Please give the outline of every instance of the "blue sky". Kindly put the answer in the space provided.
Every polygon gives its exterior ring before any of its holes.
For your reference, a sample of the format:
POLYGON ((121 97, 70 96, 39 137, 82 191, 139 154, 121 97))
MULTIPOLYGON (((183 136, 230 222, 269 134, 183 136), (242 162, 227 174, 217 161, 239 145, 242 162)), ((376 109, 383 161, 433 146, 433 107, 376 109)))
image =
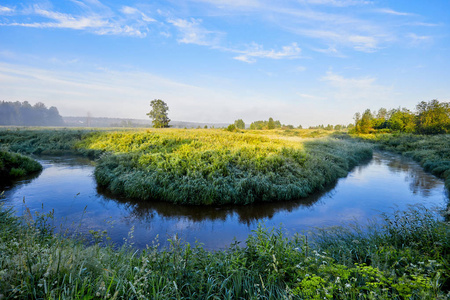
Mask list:
POLYGON ((303 125, 350 123, 355 112, 369 109, 406 107, 413 109, 418 102, 434 99, 450 101, 450 0, 413 1, 341 0, 201 0, 171 1, 75 0, 0 0, 0 100, 15 101, 43 102, 48 106, 57 106, 62 115, 135 118, 145 119, 152 99, 163 99, 170 107, 169 118, 180 121, 229 122, 241 118, 247 123, 272 117, 286 124, 303 125))

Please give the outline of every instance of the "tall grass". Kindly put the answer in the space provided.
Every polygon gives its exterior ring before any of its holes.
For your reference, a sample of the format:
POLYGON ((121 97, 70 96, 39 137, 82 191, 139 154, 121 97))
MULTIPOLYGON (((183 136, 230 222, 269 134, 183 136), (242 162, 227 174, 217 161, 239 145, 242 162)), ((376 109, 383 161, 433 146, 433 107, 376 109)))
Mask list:
POLYGON ((215 204, 246 204, 256 202, 281 201, 297 199, 322 190, 340 177, 346 176, 349 170, 363 160, 370 158, 372 154, 370 146, 357 142, 332 139, 306 141, 301 142, 283 138, 237 132, 233 133, 219 130, 166 130, 129 133, 120 132, 110 133, 101 133, 84 140, 79 146, 87 149, 102 150, 113 154, 103 156, 99 161, 95 171, 95 176, 98 184, 117 194, 144 200, 159 199, 175 203, 198 204, 206 205, 215 204))
POLYGON ((18 154, 0 150, 0 180, 4 183, 11 180, 26 176, 31 174, 36 173, 42 170, 42 166, 38 162, 33 159, 23 155, 18 154))
POLYGON ((4 128, 0 130, 0 143, 3 148, 9 151, 25 154, 46 155, 62 155, 71 154, 87 156, 91 158, 97 158, 100 154, 100 152, 85 149, 77 147, 77 143, 93 134, 96 131, 69 129, 42 129, 38 128, 32 129, 22 129, 18 128, 14 129, 4 128))
POLYGON ((0 206, 0 298, 5 299, 449 299, 450 226, 432 212, 417 208, 387 216, 376 227, 353 230, 346 228, 338 228, 316 232, 314 238, 299 235, 287 236, 282 228, 270 229, 261 226, 250 235, 243 247, 233 243, 228 249, 211 252, 204 250, 202 246, 183 243, 175 236, 170 241, 170 247, 160 250, 157 243, 138 253, 132 246, 132 237, 122 248, 116 248, 112 245, 101 246, 97 244, 88 246, 80 242, 51 234, 51 215, 29 215, 21 220, 13 216, 11 212, 0 206))

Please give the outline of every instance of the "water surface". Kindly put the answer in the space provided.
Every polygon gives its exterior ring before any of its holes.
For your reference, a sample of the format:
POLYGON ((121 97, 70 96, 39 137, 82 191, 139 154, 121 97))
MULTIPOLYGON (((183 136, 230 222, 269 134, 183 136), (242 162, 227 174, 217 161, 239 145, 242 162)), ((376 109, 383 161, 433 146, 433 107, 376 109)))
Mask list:
POLYGON ((444 208, 448 200, 446 195, 443 181, 423 171, 417 163, 397 155, 376 151, 372 160, 366 164, 355 168, 346 178, 342 178, 325 192, 297 201, 257 204, 245 206, 203 207, 172 205, 164 202, 141 202, 113 197, 104 191, 98 189, 93 175, 94 165, 90 160, 66 157, 38 159, 45 168, 38 177, 20 181, 6 188, 4 199, 8 205, 14 207, 19 216, 28 211, 44 213, 54 210, 54 225, 57 230, 86 233, 90 230, 106 230, 113 241, 119 244, 132 233, 133 238, 129 240, 141 248, 151 244, 158 235, 160 244, 167 245, 166 240, 176 234, 189 243, 201 242, 208 249, 227 248, 234 240, 243 241, 261 223, 268 227, 283 225, 288 232, 305 232, 315 227, 331 226, 353 221, 364 223, 383 212, 391 213, 395 210, 404 209, 409 205, 420 204, 430 208, 444 208))

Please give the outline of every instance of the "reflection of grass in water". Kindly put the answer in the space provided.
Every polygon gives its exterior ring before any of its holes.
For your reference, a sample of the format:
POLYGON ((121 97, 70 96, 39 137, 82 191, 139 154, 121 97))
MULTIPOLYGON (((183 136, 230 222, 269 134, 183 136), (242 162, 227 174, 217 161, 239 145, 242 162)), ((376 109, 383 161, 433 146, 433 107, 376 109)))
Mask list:
MULTIPOLYGON (((211 252, 204 250, 201 245, 192 246, 181 242, 176 236, 170 240, 170 247, 160 250, 156 244, 139 253, 131 245, 133 239, 119 249, 112 246, 88 245, 51 234, 48 230, 45 216, 35 216, 24 223, 0 206, 0 290, 3 298, 27 299, 31 298, 74 299, 112 298, 117 299, 325 299, 447 299, 449 289, 450 225, 439 220, 434 213, 418 208, 384 218, 376 227, 360 229, 338 228, 316 232, 312 242, 305 236, 286 237, 282 229, 271 230, 260 226, 247 240, 245 247, 238 247, 235 243, 225 250, 211 252)), ((92 232, 93 237, 100 239, 102 232, 92 232)))
POLYGON ((444 179, 447 189, 450 190, 450 134, 430 135, 398 134, 381 134, 377 135, 357 135, 364 139, 374 141, 382 149, 399 153, 411 157, 421 165, 426 171, 431 173, 436 176, 444 179))
POLYGON ((97 182, 115 193, 138 199, 159 199, 176 203, 201 204, 247 204, 255 202, 283 201, 301 198, 322 190, 328 185, 347 174, 349 170, 363 160, 371 156, 371 149, 366 145, 349 141, 331 139, 306 141, 302 143, 282 138, 276 139, 272 136, 258 135, 254 133, 233 133, 216 130, 167 130, 135 133, 102 133, 85 140, 79 146, 88 149, 109 151, 115 154, 102 157, 95 171, 97 182))

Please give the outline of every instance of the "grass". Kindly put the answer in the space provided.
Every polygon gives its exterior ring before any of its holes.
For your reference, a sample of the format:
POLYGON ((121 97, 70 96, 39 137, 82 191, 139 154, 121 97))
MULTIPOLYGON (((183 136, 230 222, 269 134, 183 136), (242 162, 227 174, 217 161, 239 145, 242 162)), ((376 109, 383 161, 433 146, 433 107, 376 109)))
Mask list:
POLYGON ((83 141, 80 147, 97 151, 102 150, 113 154, 101 158, 94 172, 98 184, 119 195, 144 200, 160 199, 175 203, 202 205, 221 204, 247 204, 255 202, 282 201, 298 199, 324 189, 339 178, 347 175, 348 171, 360 162, 371 157, 372 152, 370 147, 362 143, 333 139, 318 139, 301 142, 297 139, 292 140, 283 136, 267 136, 263 134, 236 132, 229 132, 221 130, 167 130, 130 133, 126 132, 101 133, 83 141))
POLYGON ((95 174, 96 182, 114 194, 144 200, 156 199, 176 203, 201 205, 224 204, 247 204, 255 202, 281 201, 298 199, 324 189, 341 177, 346 176, 349 170, 362 161, 372 157, 371 146, 356 141, 328 138, 313 138, 330 134, 326 131, 314 130, 287 130, 253 131, 195 130, 170 129, 119 131, 43 130, 0 130, 0 143, 11 151, 24 153, 61 155, 66 153, 82 155, 98 159, 95 174))
POLYGON ((446 188, 450 191, 450 134, 431 135, 398 134, 375 134, 373 135, 356 135, 359 137, 367 141, 372 141, 381 149, 398 153, 412 158, 419 163, 427 171, 438 177, 444 179, 446 188))
POLYGON ((0 150, 0 179, 4 184, 4 182, 16 179, 35 173, 42 171, 42 166, 38 162, 31 158, 18 154, 0 150))
POLYGON ((204 250, 200 244, 192 245, 183 243, 176 237, 170 240, 171 246, 162 250, 155 244, 140 252, 132 248, 132 236, 121 249, 110 245, 102 246, 98 243, 89 246, 78 241, 52 234, 50 226, 52 215, 30 215, 21 220, 13 216, 12 212, 0 206, 0 298, 5 299, 449 299, 450 226, 434 213, 421 208, 416 208, 386 216, 373 228, 337 228, 318 231, 308 240, 307 236, 287 236, 282 228, 270 229, 261 226, 250 235, 242 248, 233 243, 228 249, 211 252, 204 250))

